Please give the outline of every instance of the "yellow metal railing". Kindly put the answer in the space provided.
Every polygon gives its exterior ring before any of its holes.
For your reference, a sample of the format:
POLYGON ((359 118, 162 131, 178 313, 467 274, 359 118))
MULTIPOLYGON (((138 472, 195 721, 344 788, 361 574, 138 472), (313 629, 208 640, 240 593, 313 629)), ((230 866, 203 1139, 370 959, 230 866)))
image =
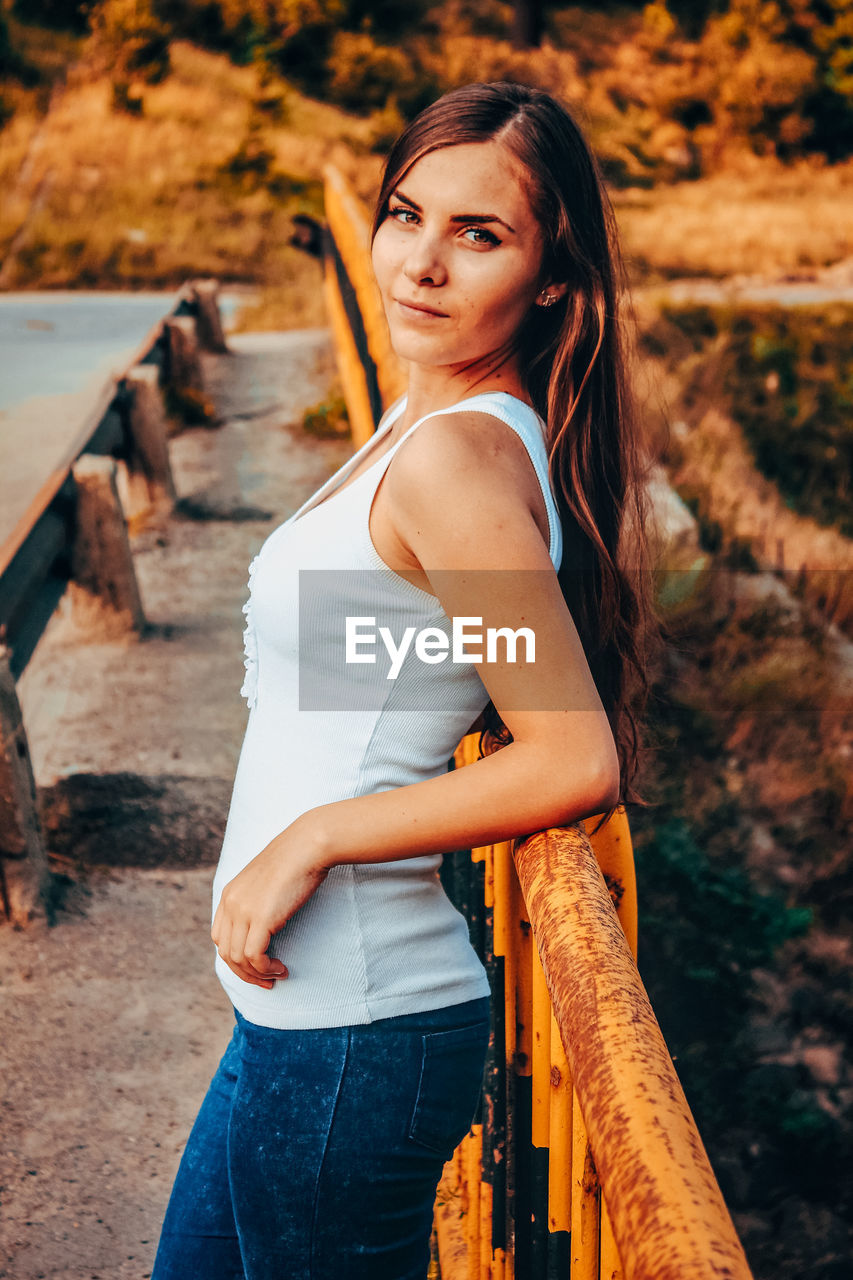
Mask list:
MULTIPOLYGON (((749 1280, 750 1271, 637 970, 637 899, 630 831, 621 807, 598 833, 588 839, 585 824, 531 835, 515 852, 507 842, 445 859, 442 878, 451 897, 468 918, 472 941, 489 971, 493 994, 493 1032, 479 1118, 446 1167, 436 1199, 435 1223, 442 1280, 749 1280)), ((370 263, 368 218, 337 170, 326 174, 327 259, 326 287, 339 364, 356 445, 370 437, 381 411, 405 390, 404 372, 392 349, 370 263)), ((455 751, 454 767, 469 767, 477 758, 478 738, 470 734, 455 751)))
MULTIPOLYGON (((541 832, 524 840, 515 857, 518 876, 576 1096, 579 1101, 599 1183, 605 1192, 615 1240, 625 1277, 662 1280, 690 1280, 712 1276, 745 1277, 751 1274, 637 969, 635 960, 612 906, 597 858, 584 830, 579 826, 541 832)), ((594 1262, 595 1222, 591 1213, 589 1237, 594 1262)), ((600 1274, 581 1266, 580 1276, 600 1274)))
POLYGON ((354 445, 359 448, 374 432, 381 410, 388 407, 406 391, 405 371, 392 349, 378 288, 373 277, 369 248, 369 221, 363 207, 338 170, 330 166, 325 173, 325 211, 329 234, 325 259, 325 293, 340 374, 345 393, 354 445))
MULTIPOLYGON (((482 1122, 474 1126, 447 1167, 437 1196, 436 1223, 443 1276, 448 1280, 566 1277, 622 1277, 609 1216, 601 1195, 584 1123, 531 921, 509 842, 471 851, 472 872, 465 867, 463 855, 445 861, 453 869, 443 877, 450 896, 472 922, 478 915, 477 895, 482 894, 483 921, 471 937, 489 972, 493 991, 494 1033, 484 1086, 482 1122)), ((592 840, 598 874, 606 881, 610 914, 622 927, 623 945, 636 947, 636 890, 630 836, 624 811, 620 809, 592 840)), ((478 738, 466 736, 455 754, 456 768, 476 761, 478 738)))

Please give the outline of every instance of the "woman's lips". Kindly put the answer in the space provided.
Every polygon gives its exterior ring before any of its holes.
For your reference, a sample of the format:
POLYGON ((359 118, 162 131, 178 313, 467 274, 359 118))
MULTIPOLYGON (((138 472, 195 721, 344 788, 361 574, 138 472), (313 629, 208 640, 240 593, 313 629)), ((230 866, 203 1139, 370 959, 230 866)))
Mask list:
POLYGON ((435 308, 430 307, 426 305, 413 302, 408 302, 401 299, 395 299, 398 305, 406 315, 411 317, 420 316, 427 318, 449 318, 446 314, 435 308))

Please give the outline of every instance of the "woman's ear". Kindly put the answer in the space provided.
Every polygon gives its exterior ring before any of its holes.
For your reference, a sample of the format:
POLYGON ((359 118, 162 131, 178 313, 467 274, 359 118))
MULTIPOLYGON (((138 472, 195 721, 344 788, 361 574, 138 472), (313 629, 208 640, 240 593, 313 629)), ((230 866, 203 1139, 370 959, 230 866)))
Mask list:
POLYGON ((568 290, 568 283, 565 282, 561 283, 551 283, 540 290, 536 298, 536 305, 544 307, 548 307, 552 306, 559 300, 565 296, 568 290))

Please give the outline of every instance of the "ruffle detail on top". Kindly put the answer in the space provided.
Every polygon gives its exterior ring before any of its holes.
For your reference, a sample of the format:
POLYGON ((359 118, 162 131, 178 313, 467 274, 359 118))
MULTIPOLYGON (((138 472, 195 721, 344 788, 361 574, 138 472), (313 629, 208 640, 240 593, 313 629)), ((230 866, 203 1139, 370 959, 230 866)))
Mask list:
POLYGON ((249 564, 249 597, 241 609, 247 621, 243 632, 245 677, 240 692, 241 696, 245 697, 250 711, 257 703, 258 660, 257 639, 255 633, 252 608, 252 591, 253 581, 258 559, 257 555, 249 564))

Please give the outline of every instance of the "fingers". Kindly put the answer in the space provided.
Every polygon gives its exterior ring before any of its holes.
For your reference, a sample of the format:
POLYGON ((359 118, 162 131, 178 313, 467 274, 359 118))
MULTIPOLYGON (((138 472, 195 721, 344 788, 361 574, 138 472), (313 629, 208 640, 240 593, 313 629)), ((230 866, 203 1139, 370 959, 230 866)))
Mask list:
POLYGON ((271 935, 269 931, 260 926, 250 926, 246 937, 244 951, 244 962, 248 964, 256 974, 268 979, 278 979, 286 977, 288 972, 286 966, 279 960, 269 956, 268 951, 271 940, 271 935))
POLYGON ((288 970, 280 960, 271 958, 267 953, 271 938, 270 931, 233 921, 221 910, 221 903, 214 918, 211 935, 221 958, 236 975, 246 982, 270 990, 276 981, 288 977, 288 970))

